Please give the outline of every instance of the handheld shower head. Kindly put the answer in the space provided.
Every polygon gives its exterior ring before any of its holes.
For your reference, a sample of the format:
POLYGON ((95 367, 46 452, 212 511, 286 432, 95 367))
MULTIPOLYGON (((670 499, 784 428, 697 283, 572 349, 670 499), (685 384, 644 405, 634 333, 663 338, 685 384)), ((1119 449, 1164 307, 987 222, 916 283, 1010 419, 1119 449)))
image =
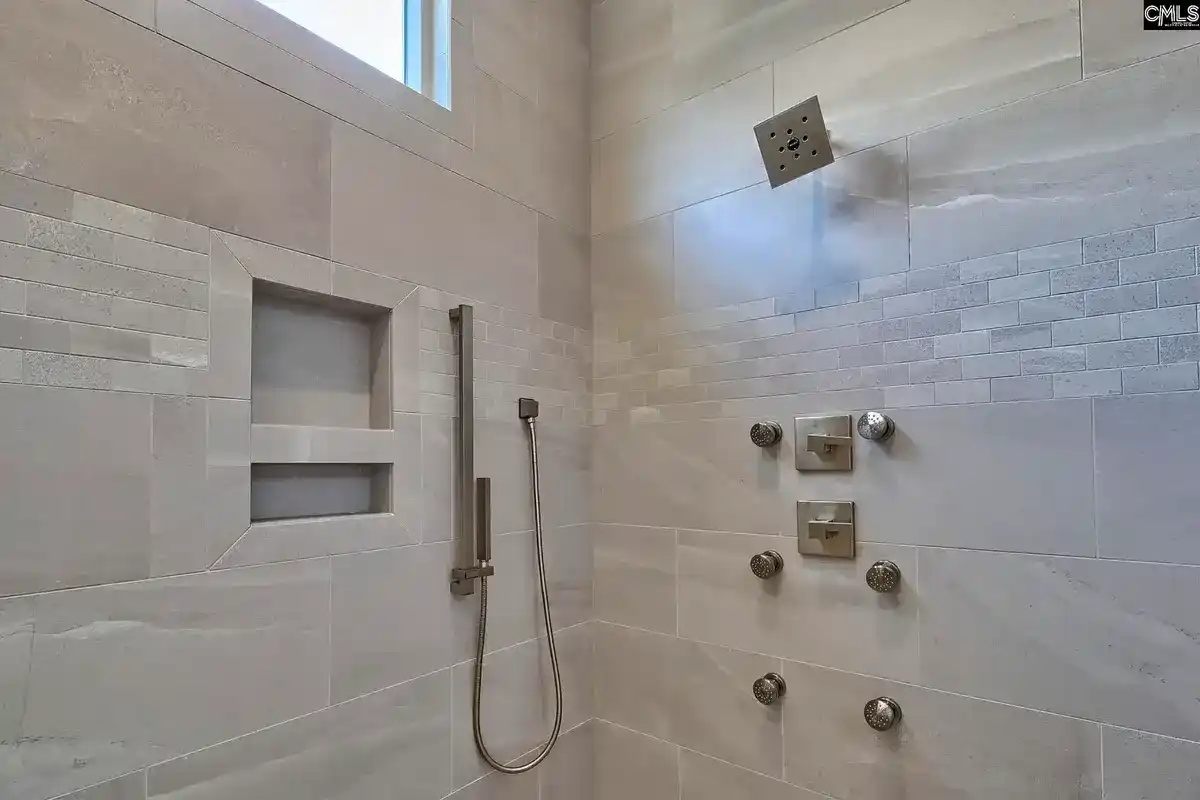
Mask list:
POLYGON ((539 413, 539 402, 530 398, 519 398, 518 405, 519 417, 523 420, 535 419, 539 413))

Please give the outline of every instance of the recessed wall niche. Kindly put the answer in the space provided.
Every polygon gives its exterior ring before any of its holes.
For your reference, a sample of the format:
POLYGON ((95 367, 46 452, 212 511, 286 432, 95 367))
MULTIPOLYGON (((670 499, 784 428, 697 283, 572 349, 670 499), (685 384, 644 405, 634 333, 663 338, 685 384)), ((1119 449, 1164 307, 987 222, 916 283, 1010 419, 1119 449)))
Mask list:
POLYGON ((391 312, 385 308, 255 280, 253 287, 251 365, 251 415, 254 424, 387 429, 392 428, 391 312))
POLYGON ((391 511, 391 464, 282 464, 262 463, 251 466, 251 521, 255 522, 378 513, 391 511))

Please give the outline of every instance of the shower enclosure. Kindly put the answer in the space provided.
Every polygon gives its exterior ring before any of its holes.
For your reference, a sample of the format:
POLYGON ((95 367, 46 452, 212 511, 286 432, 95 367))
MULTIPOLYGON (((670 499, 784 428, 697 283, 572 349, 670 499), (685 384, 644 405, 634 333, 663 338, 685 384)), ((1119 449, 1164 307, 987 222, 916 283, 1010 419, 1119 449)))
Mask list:
MULTIPOLYGON (((1200 563, 1190 477, 1200 469, 1200 171, 1200 31, 1157 26, 1117 0, 487 0, 405 3, 405 33, 421 33, 420 92, 401 83, 395 45, 381 71, 258 0, 40 0, 0 4, 0 798, 16 800, 725 800, 736 798, 867 800, 1173 800, 1200 797, 1197 621, 1200 563)), ((384 0, 375 19, 398 19, 399 0, 384 0)), ((369 17, 347 0, 337 25, 369 17)))

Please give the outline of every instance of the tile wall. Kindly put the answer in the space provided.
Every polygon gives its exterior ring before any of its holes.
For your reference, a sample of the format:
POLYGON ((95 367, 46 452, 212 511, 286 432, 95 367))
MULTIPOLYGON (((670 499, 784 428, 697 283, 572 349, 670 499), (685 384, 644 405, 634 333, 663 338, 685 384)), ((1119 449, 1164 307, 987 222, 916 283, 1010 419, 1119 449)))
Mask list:
POLYGON ((1167 799, 1197 796, 1200 721, 1195 701, 1200 554, 1189 476, 1200 466, 1198 190, 1200 35, 1142 32, 1136 9, 1118 0, 816 2, 812 0, 603 0, 592 5, 592 290, 594 317, 595 794, 602 800, 751 797, 880 800, 923 798, 1167 799), (818 93, 839 160, 818 174, 771 191, 751 133, 753 125, 818 93), (887 408, 899 431, 884 447, 858 440, 853 474, 799 474, 793 467, 792 416, 887 408), (797 500, 855 500, 861 552, 853 563, 802 558, 794 545, 797 500), (898 730, 878 735, 862 721, 863 704, 878 696, 895 697, 905 712, 898 730), (904 575, 897 595, 875 595, 862 580, 868 564, 891 559, 904 575), (750 696, 751 681, 772 670, 788 681, 785 700, 767 709, 750 696), (747 433, 756 419, 778 419, 789 436, 776 451, 754 448, 747 433), (749 556, 770 548, 784 554, 784 572, 766 584, 748 572, 749 556))
POLYGON ((587 170, 588 8, 574 1, 461 0, 454 5, 455 58, 469 92, 455 98, 453 139, 224 21, 255 10, 253 1, 196 4, 181 0, 42 0, 0 8, 0 503, 0 796, 14 800, 190 798, 412 798, 578 798, 590 792, 592 755, 590 428, 591 335, 587 170), (371 432, 395 452, 393 514, 247 528, 250 459, 250 293, 254 278, 391 306, 409 327, 396 341, 392 430, 371 432), (527 442, 514 408, 518 396, 539 398, 551 600, 566 683, 565 735, 550 762, 518 781, 487 774, 473 751, 469 694, 478 599, 452 600, 447 583, 456 548, 452 510, 455 346, 446 311, 463 301, 476 305, 478 473, 496 479, 495 557, 484 725, 498 754, 511 759, 540 743, 552 721, 544 677, 546 632, 537 613, 527 442))

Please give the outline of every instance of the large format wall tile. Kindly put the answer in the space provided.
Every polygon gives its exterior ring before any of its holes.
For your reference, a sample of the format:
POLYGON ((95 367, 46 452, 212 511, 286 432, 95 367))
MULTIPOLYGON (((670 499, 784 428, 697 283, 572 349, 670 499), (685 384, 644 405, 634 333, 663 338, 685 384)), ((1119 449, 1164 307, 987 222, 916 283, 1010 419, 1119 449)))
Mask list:
POLYGON ((396 278, 400 278, 531 313, 537 311, 537 213, 512 200, 349 125, 336 123, 333 129, 332 184, 332 250, 334 260, 396 278))
POLYGON ((680 750, 680 762, 681 800, 727 800, 731 798, 757 798, 761 800, 817 800, 820 795, 781 781, 685 750, 680 750))
POLYGON ((537 100, 539 84, 536 41, 537 27, 531 23, 537 12, 534 0, 472 0, 472 18, 475 61, 480 68, 513 90, 532 100, 537 100))
POLYGON ((448 587, 448 576, 454 557, 453 546, 449 543, 401 548, 337 557, 332 560, 332 700, 338 702, 448 667, 470 656, 473 615, 454 601, 448 587), (398 616, 405 610, 419 609, 421 613, 398 616))
POLYGON ((1194 494, 1182 476, 1193 474, 1200 460, 1200 394, 1184 393, 1097 400, 1095 410, 1097 525, 1100 557, 1196 564, 1200 562, 1200 544, 1194 510, 1194 494))
POLYGON ((762 450, 746 445, 749 422, 733 419, 623 426, 611 425, 601 427, 596 432, 595 498, 598 521, 623 524, 780 534, 795 530, 795 499, 830 486, 838 487, 834 495, 847 495, 845 476, 808 476, 802 483, 792 465, 793 454, 786 440, 778 449, 762 450))
POLYGON ((754 69, 836 33, 903 1, 899 0, 847 0, 831 3, 820 0, 763 0, 750 4, 737 0, 674 0, 672 39, 675 63, 672 75, 672 95, 675 102, 703 93, 754 69))
MULTIPOLYGON (((20 726, 25 706, 34 630, 33 602, 27 599, 11 599, 0 602, 0 742, 11 744, 20 738, 20 726)), ((0 755, 0 765, 7 759, 9 754, 0 755)), ((0 769, 7 771, 3 765, 0 769)))
POLYGON ((1200 789, 1200 744, 1118 728, 1105 727, 1103 733, 1104 760, 1105 776, 1104 780, 1105 800, 1192 800, 1200 789))
POLYGON ((1200 214, 1200 170, 1187 159, 1200 141, 1200 95, 1190 90, 1200 73, 1200 48, 1193 47, 909 138, 913 267, 929 266, 1200 214), (1146 119, 1163 120, 1163 125, 1146 126, 1146 119))
POLYGON ((748 688, 766 672, 779 672, 779 659, 601 623, 596 626, 596 659, 594 669, 596 688, 596 716, 775 777, 783 775, 779 708, 764 707, 755 700, 748 688))
POLYGON ((922 681, 935 687, 1152 732, 1195 739, 1200 735, 1200 713, 1194 703, 1180 701, 1200 691, 1196 674, 1200 656, 1193 611, 1200 599, 1200 571, 1192 567, 944 550, 920 550, 922 681))
MULTIPOLYGON (((5 422, 0 431, 0 594, 6 595, 148 577, 150 568, 152 478, 154 466, 151 442, 152 397, 144 395, 0 384, 0 404, 5 422)), ((203 481, 193 489, 202 494, 203 481)))
MULTIPOLYGON (((551 675, 544 640, 534 640, 485 657, 481 710, 482 733, 491 754, 503 763, 510 763, 542 744, 552 728, 554 717, 554 704, 551 675)), ((486 774, 490 770, 477 753, 472 728, 472 705, 475 664, 472 660, 453 667, 453 782, 455 787, 462 787, 486 774)), ((580 724, 587 718, 578 716, 587 710, 582 696, 590 691, 585 679, 587 664, 581 660, 584 650, 584 638, 560 643, 564 674, 564 730, 580 724)))
POLYGON ((945 123, 1081 79, 1078 1, 1074 0, 1016 0, 1000 4, 974 0, 912 0, 778 61, 775 66, 775 111, 782 111, 817 94, 837 153, 850 152, 945 123))
POLYGON ((597 779, 595 767, 595 743, 594 726, 600 723, 588 722, 562 735, 544 766, 540 770, 540 800, 593 800, 597 779))
POLYGON ((836 561, 798 556, 791 537, 681 531, 679 549, 679 635, 689 638, 811 663, 904 680, 918 678, 916 555, 915 548, 881 545, 861 545, 856 561, 836 561), (897 594, 878 595, 863 580, 863 565, 881 558, 898 564, 905 580, 897 594), (751 555, 768 550, 779 550, 786 564, 782 572, 766 582, 754 576, 747 567, 751 555))
POLYGON ((156 396, 153 401, 151 500, 151 575, 160 576, 200 570, 211 566, 218 556, 212 553, 206 525, 208 506, 207 486, 208 450, 207 435, 209 420, 207 401, 201 398, 156 396))
POLYGON ((771 69, 754 71, 713 91, 675 107, 599 142, 599 171, 593 186, 592 233, 600 234, 762 181, 766 176, 751 128, 771 115, 771 69))
POLYGON ((592 322, 590 256, 589 239, 586 233, 579 233, 543 214, 539 215, 538 232, 538 268, 539 314, 544 318, 561 322, 580 329, 591 330, 592 322))
POLYGON ((674 273, 676 309, 685 311, 729 305, 764 297, 788 295, 908 270, 907 154, 903 141, 850 156, 821 171, 774 190, 766 182, 695 205, 674 213, 674 273))
POLYGON ((35 606, 36 626, 21 744, 7 748, 5 781, 17 797, 48 797, 310 712, 329 703, 329 567, 322 560, 129 583, 38 596, 35 606))
POLYGON ((538 800, 540 775, 538 770, 515 775, 507 775, 493 772, 453 793, 448 800, 538 800))
POLYGON ((920 688, 785 661, 783 675, 789 685, 784 707, 787 781, 831 796, 859 800, 893 800, 910 797, 926 800, 1004 800, 1018 797, 1030 800, 1100 800, 1100 727, 1091 723, 920 688), (880 695, 896 699, 904 714, 895 730, 875 733, 863 720, 863 704, 880 695))
POLYGON ((633 732, 618 726, 597 721, 594 725, 595 749, 595 779, 594 800, 659 800, 679 797, 678 746, 633 732))
POLYGON ((403 797, 415 800, 439 800, 450 791, 450 672, 443 671, 364 697, 153 767, 149 773, 149 796, 158 800, 223 800, 234 797, 261 800, 366 800, 403 789, 403 797))
POLYGON ((674 689, 674 676, 670 674, 676 640, 672 637, 604 623, 595 623, 595 713, 598 718, 663 739, 670 739, 674 689))
POLYGON ((57 800, 145 800, 146 794, 146 782, 147 776, 145 771, 139 771, 65 796, 57 800))
POLYGON ((473 77, 476 83, 475 98, 475 128, 474 149, 463 152, 468 165, 464 174, 504 195, 531 207, 538 205, 538 156, 543 143, 539 142, 538 109, 536 103, 512 90, 482 71, 476 70, 473 77))
MULTIPOLYGON (((592 543, 592 525, 572 525, 545 529, 544 535, 547 577, 553 625, 556 630, 581 624, 592 619, 594 558, 592 543)), ((539 615, 538 636, 545 634, 545 626, 539 615)), ((539 594, 538 611, 540 616, 541 603, 539 594)))
MULTIPOLYGON (((594 518, 589 491, 591 475, 591 428, 547 419, 537 423, 539 470, 544 519, 546 526, 567 526, 588 523, 594 518)), ((529 436, 524 423, 518 425, 520 445, 524 452, 518 460, 508 462, 507 470, 529 471, 529 436)), ((513 502, 531 509, 531 497, 528 489, 522 493, 514 491, 513 502)), ((510 406, 512 416, 516 416, 516 403, 510 406)))
POLYGON ((945 407, 896 411, 897 436, 885 447, 860 447, 854 477, 860 540, 1072 555, 1094 555, 1091 419, 1089 400, 945 407))
POLYGON ((0 30, 6 80, 0 81, 2 105, 16 111, 5 116, 0 168, 129 204, 322 255, 329 253, 329 118, 320 112, 82 0, 5 4, 0 30))
POLYGON ((592 246, 592 301, 596 320, 627 324, 669 316, 674 312, 673 232, 672 215, 665 215, 594 238, 592 246))
POLYGON ((673 660, 669 678, 672 683, 671 742, 774 777, 783 777, 783 757, 782 716, 780 706, 765 707, 757 701, 750 690, 755 680, 767 673, 780 671, 780 660, 771 657, 678 639, 673 644, 673 660))
POLYGON ((600 620, 670 634, 676 633, 676 532, 672 529, 609 525, 596 525, 593 530, 592 541, 595 563, 594 601, 596 618, 600 620))
POLYGON ((590 91, 592 139, 602 138, 666 108, 670 101, 672 0, 608 0, 591 6, 591 32, 592 69, 590 91))
POLYGON ((1092 508, 1091 416, 1089 401, 1057 401, 1039 404, 1001 404, 897 410, 894 415, 899 433, 887 447, 856 445, 858 461, 854 473, 800 474, 793 469, 794 450, 790 435, 780 446, 767 451, 745 446, 749 420, 728 419, 602 427, 596 434, 596 508, 601 522, 790 535, 796 530, 796 499, 854 498, 858 504, 859 539, 869 541, 1084 555, 1095 554, 1092 508))
POLYGON ((1082 37, 1085 72, 1089 76, 1122 67, 1200 42, 1200 33, 1193 30, 1145 31, 1133 9, 1121 0, 1082 0, 1082 37))

